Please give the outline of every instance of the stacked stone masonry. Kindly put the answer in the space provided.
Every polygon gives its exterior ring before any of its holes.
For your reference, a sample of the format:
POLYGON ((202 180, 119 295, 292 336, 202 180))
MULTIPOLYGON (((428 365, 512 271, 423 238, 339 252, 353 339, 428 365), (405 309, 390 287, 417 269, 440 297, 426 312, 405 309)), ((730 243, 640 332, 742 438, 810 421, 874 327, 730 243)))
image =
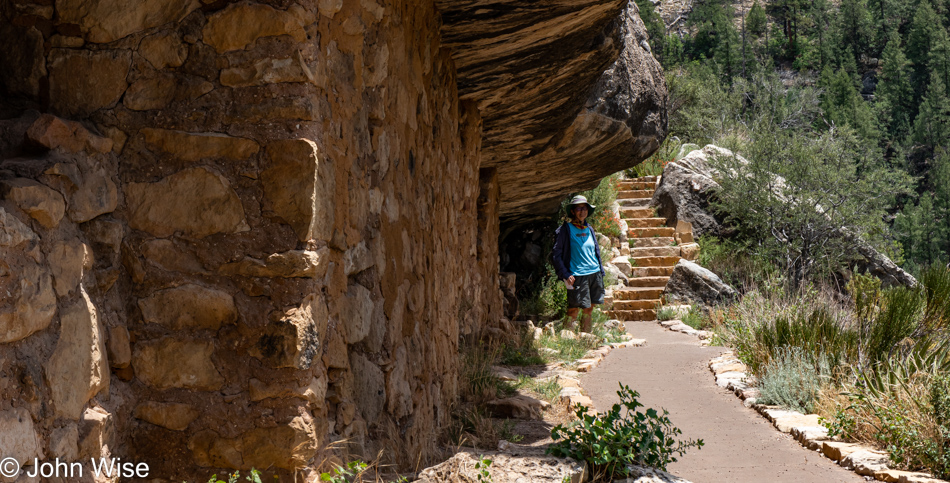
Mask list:
MULTIPOLYGON (((382 451, 385 461, 412 466, 432 455, 457 395, 458 342, 502 321, 498 268, 499 216, 515 212, 520 188, 542 193, 530 202, 560 198, 578 180, 505 172, 507 155, 529 167, 529 153, 562 160, 584 136, 579 123, 612 125, 610 137, 594 141, 612 155, 585 176, 591 180, 643 160, 666 136, 665 91, 657 61, 639 49, 612 63, 644 31, 634 8, 615 2, 561 5, 548 28, 570 18, 570 34, 543 45, 546 55, 559 55, 568 75, 533 90, 514 82, 492 101, 498 78, 482 79, 484 61, 496 54, 475 37, 465 38, 466 9, 429 1, 325 0, 142 0, 133 8, 114 0, 5 0, 0 7, 0 201, 0 441, 15 441, 13 455, 19 462, 113 456, 150 465, 150 478, 193 481, 225 469, 263 468, 286 477, 323 461, 331 446, 370 460, 382 451), (499 150, 518 145, 517 129, 502 123, 518 90, 552 103, 558 122, 550 128, 531 120, 530 153, 499 150), (629 103, 620 114, 602 105, 606 68, 628 76, 642 69, 646 76, 615 92, 629 103), (483 118, 491 119, 492 138, 483 133, 483 118)), ((521 16, 520 29, 495 32, 495 48, 523 36, 504 52, 504 71, 519 71, 516 59, 545 34, 521 16)), ((545 118, 526 94, 514 111, 545 118)))
POLYGON ((411 462, 431 451, 456 395, 458 337, 501 317, 497 277, 498 191, 494 170, 479 172, 481 118, 474 105, 458 99, 453 61, 440 43, 439 15, 428 2, 239 2, 148 0, 131 9, 110 0, 19 1, 3 3, 1 36, 8 47, 3 87, 24 105, 6 104, 1 124, 0 281, 7 297, 0 311, 0 419, 22 422, 0 428, 25 442, 14 456, 25 465, 35 457, 75 459, 108 455, 149 463, 152 477, 192 480, 220 468, 267 468, 286 475, 317 460, 328 444, 346 439, 354 453, 371 456, 384 449, 390 461, 411 462))

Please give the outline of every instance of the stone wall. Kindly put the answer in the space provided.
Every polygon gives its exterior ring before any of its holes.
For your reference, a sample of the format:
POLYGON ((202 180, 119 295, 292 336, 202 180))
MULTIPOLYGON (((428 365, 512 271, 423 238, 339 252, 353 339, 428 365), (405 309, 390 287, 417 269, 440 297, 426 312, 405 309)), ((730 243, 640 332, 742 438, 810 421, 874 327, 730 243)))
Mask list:
POLYGON ((439 15, 430 1, 271 1, 143 0, 134 10, 112 0, 14 0, 0 5, 1 70, 0 147, 0 286, 7 295, 0 307, 0 436, 20 461, 112 455, 151 464, 153 478, 198 480, 222 468, 266 468, 286 474, 321 460, 326 445, 346 440, 353 452, 408 464, 431 453, 457 393, 457 340, 501 318, 497 256, 499 182, 494 169, 480 170, 481 118, 475 103, 459 101, 454 60, 441 44, 439 15))

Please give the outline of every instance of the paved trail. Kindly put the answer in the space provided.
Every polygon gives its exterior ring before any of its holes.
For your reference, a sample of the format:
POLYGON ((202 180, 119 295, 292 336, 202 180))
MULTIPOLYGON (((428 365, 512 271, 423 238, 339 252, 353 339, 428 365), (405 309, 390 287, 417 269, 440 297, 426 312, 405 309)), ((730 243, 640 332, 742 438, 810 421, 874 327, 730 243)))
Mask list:
POLYGON ((817 453, 806 449, 788 435, 777 431, 768 421, 751 409, 743 407, 740 399, 730 392, 715 385, 714 377, 707 367, 708 361, 724 350, 717 347, 701 347, 695 337, 666 330, 654 321, 646 322, 626 322, 626 327, 635 337, 647 339, 647 346, 613 350, 601 365, 582 379, 582 385, 592 398, 597 409, 604 410, 617 401, 618 381, 641 393, 640 401, 648 407, 668 409, 672 423, 683 431, 682 437, 691 439, 702 438, 706 445, 700 450, 693 449, 668 468, 670 472, 695 483, 741 482, 746 483, 797 482, 801 483, 836 482, 865 482, 863 478, 841 467, 817 453))

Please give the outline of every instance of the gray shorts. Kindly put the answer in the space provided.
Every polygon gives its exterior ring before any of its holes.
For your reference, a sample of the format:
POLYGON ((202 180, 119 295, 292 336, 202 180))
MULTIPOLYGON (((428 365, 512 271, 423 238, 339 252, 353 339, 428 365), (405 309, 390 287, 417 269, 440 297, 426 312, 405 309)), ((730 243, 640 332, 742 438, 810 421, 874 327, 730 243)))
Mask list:
POLYGON ((601 272, 597 272, 593 274, 581 276, 575 276, 574 290, 567 290, 568 308, 589 308, 593 305, 601 305, 604 301, 605 291, 601 272))

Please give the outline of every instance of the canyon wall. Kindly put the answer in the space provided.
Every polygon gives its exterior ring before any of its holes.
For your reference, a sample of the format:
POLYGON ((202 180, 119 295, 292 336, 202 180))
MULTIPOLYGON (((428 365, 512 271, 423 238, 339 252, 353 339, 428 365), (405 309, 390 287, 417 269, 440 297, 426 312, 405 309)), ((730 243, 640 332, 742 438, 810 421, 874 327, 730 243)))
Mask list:
MULTIPOLYGON (((499 218, 513 195, 506 160, 522 163, 526 153, 498 151, 510 142, 489 133, 505 115, 473 94, 499 88, 458 66, 479 43, 452 41, 464 16, 452 18, 453 6, 418 0, 302 1, 142 0, 133 8, 114 0, 4 0, 0 5, 0 90, 0 289, 0 448, 22 463, 110 456, 150 464, 150 478, 197 481, 223 469, 257 467, 286 476, 321 462, 331 447, 372 459, 383 450, 384 460, 411 466, 433 454, 457 394, 458 342, 500 323, 503 304, 498 285, 499 218)), ((584 77, 560 76, 538 92, 556 101, 556 125, 542 137, 573 129, 602 72, 620 52, 623 2, 583 5, 575 34, 558 50, 584 77), (596 55, 565 52, 563 48, 586 44, 596 55)), ((642 152, 629 151, 613 160, 623 168, 642 159, 642 152)))

